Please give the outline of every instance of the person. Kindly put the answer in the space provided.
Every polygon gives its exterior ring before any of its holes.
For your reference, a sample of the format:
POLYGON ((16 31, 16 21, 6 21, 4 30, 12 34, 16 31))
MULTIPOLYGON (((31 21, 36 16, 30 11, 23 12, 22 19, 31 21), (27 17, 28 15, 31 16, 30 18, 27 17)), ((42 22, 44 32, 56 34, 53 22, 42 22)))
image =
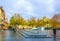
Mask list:
POLYGON ((13 31, 16 32, 16 26, 14 26, 13 31))
POLYGON ((15 32, 15 28, 13 28, 14 33, 15 32))
POLYGON ((55 38, 56 35, 56 27, 53 27, 53 32, 55 38))

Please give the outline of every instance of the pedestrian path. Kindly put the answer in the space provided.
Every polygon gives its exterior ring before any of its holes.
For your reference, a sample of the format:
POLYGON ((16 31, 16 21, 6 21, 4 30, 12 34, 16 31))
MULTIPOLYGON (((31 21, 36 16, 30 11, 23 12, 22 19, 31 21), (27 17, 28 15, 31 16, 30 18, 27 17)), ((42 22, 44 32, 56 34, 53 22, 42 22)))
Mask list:
POLYGON ((24 36, 24 37, 29 38, 51 38, 51 36, 47 33, 49 32, 45 31, 35 32, 35 33, 31 31, 22 30, 18 32, 24 36))
MULTIPOLYGON (((0 41, 60 41, 60 37, 53 38, 55 37, 49 38, 37 38, 39 37, 35 38, 27 38, 23 36, 22 35, 22 34, 17 31, 16 32, 7 30, 8 31, 1 31, 0 34, 0 41)), ((60 31, 57 32, 58 34, 57 35, 60 36, 59 34, 60 34, 59 32, 60 32, 60 31)))
MULTIPOLYGON (((43 39, 41 36, 40 38, 37 37, 37 38, 27 38, 25 37, 25 39, 26 41, 32 41, 33 40, 33 41, 60 41, 60 37, 58 37, 56 36, 56 38, 53 37, 53 35, 52 36, 51 38, 46 38, 45 36, 43 39)), ((54 34, 48 31, 48 33, 54 34)), ((59 30, 57 33, 60 32, 59 30)), ((23 32, 25 32, 24 30, 23 32)), ((29 34, 31 34, 29 33, 29 34)), ((27 32, 26 32, 27 33, 27 32)), ((24 34, 24 33, 23 33, 24 34)))

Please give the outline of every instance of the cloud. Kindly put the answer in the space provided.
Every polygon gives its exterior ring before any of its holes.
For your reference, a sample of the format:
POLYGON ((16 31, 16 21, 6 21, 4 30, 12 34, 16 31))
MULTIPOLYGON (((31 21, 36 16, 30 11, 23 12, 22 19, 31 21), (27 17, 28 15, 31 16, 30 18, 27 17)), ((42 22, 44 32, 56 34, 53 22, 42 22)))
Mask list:
POLYGON ((24 14, 32 16, 32 15, 36 15, 33 13, 33 9, 34 7, 33 6, 29 1, 25 0, 18 0, 17 2, 13 4, 13 8, 16 9, 14 8, 22 10, 19 12, 23 11, 21 12, 26 12, 24 14), (14 4, 15 4, 15 5, 14 6, 14 4))
POLYGON ((54 10, 54 0, 45 0, 41 3, 43 3, 46 10, 46 11, 50 12, 54 12, 55 8, 54 10))
POLYGON ((60 3, 58 4, 58 1, 56 3, 54 3, 56 0, 13 0, 13 1, 12 0, 2 1, 1 6, 2 4, 2 3, 6 11, 7 10, 6 12, 8 12, 9 15, 12 16, 14 13, 22 13, 22 15, 23 17, 26 17, 26 18, 30 16, 34 16, 34 17, 37 17, 40 18, 41 16, 48 16, 51 17, 50 15, 53 15, 53 14, 55 11, 59 11, 60 10, 59 8, 57 9, 58 6, 60 3), (55 5, 54 4, 56 4, 56 7, 54 7, 55 5), (3 2, 5 3, 3 4, 3 2), (6 9, 7 7, 8 9, 6 9), (27 16, 27 17, 26 16, 27 16))
POLYGON ((23 8, 27 6, 31 5, 31 3, 30 3, 26 0, 20 0, 16 1, 13 5, 12 4, 13 8, 18 8, 16 9, 20 8, 18 9, 23 8))
POLYGON ((55 0, 54 3, 55 8, 54 6, 55 9, 55 13, 60 13, 60 0, 55 0))

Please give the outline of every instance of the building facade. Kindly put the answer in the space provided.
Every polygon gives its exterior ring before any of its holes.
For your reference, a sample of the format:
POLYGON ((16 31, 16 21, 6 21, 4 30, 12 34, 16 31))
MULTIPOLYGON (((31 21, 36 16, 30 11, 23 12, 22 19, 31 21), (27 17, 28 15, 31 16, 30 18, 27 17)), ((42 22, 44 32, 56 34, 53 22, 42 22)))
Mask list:
POLYGON ((0 7, 0 29, 7 29, 9 27, 7 25, 9 24, 7 23, 5 13, 2 7, 0 7))

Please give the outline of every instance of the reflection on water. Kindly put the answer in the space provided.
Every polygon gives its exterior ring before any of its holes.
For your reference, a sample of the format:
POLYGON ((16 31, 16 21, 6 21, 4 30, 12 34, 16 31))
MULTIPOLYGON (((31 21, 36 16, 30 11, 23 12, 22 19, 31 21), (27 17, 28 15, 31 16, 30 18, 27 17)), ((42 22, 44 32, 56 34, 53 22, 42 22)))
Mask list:
POLYGON ((54 35, 53 40, 56 41, 56 35, 54 35))
POLYGON ((23 37, 20 33, 16 32, 16 33, 12 31, 0 31, 0 41, 56 41, 56 37, 52 38, 27 38, 23 37))
POLYGON ((8 41, 9 38, 11 41, 10 32, 8 30, 6 34, 6 39, 4 40, 8 41))
POLYGON ((13 39, 11 38, 15 38, 12 36, 16 35, 12 32, 14 31, 1 31, 0 34, 0 40, 3 41, 11 41, 13 39))
POLYGON ((10 36, 10 32, 8 31, 0 31, 0 40, 3 41, 8 41, 6 40, 12 38, 10 36))

